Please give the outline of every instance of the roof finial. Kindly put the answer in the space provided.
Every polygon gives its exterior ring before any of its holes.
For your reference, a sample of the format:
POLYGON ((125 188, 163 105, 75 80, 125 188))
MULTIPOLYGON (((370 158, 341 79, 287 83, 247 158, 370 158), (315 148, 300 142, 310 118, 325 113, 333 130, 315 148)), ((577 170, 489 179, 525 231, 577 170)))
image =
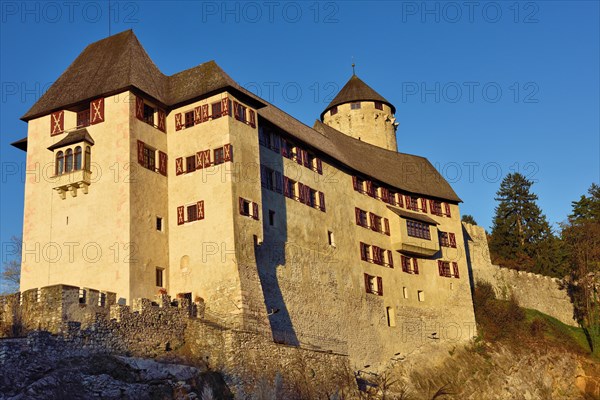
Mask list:
POLYGON ((357 75, 355 73, 355 63, 352 63, 352 66, 353 76, 357 75))

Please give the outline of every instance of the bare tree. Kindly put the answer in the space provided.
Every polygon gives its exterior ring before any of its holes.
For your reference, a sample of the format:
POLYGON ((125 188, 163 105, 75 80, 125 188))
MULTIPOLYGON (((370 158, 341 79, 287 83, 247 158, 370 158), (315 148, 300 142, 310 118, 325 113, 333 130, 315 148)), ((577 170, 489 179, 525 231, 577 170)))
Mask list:
POLYGON ((0 293, 11 293, 19 290, 21 271, 21 260, 22 240, 16 236, 12 236, 9 243, 3 246, 4 258, 2 270, 0 274, 0 293))

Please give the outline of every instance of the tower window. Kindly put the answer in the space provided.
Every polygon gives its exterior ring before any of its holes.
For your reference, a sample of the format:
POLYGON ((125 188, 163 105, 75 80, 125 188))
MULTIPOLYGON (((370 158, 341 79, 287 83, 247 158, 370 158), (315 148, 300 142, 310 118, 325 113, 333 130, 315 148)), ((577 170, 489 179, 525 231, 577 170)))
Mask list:
POLYGON ((223 147, 221 147, 214 150, 214 165, 216 165, 224 163, 224 151, 223 147))
POLYGON ((222 107, 221 102, 218 102, 211 104, 212 118, 213 119, 215 119, 221 117, 222 111, 222 107))
POLYGON ((194 125, 194 112, 192 111, 190 111, 185 113, 185 126, 186 128, 193 127, 194 125))
POLYGON ((269 210, 268 216, 269 220, 269 224, 270 226, 274 226, 275 222, 275 212, 273 210, 269 210))
POLYGON ((339 107, 335 106, 331 108, 330 115, 334 115, 338 113, 338 108, 339 107))
POLYGON ((162 217, 158 217, 157 215, 156 220, 156 230, 158 231, 162 231, 163 229, 163 221, 162 217))
POLYGON ((156 286, 159 287, 163 287, 164 280, 163 282, 164 269, 157 266, 155 274, 156 286))
POLYGON ((151 125, 154 125, 154 108, 146 104, 144 104, 144 109, 143 120, 147 123, 151 125))
POLYGON ((329 231, 327 232, 328 236, 328 244, 331 246, 335 247, 334 233, 331 231, 329 231))
POLYGON ((192 156, 186 157, 186 172, 192 172, 196 170, 196 156, 194 155, 192 156))
POLYGON ((418 301, 422 302, 425 301, 425 296, 424 291, 420 290, 418 290, 417 293, 418 297, 418 301))
POLYGON ((89 107, 88 109, 81 111, 77 112, 77 127, 85 127, 90 125, 90 112, 89 107))
POLYGON ((351 109, 353 110, 362 108, 361 107, 361 103, 359 102, 352 102, 351 105, 351 109))
POLYGON ((187 206, 187 222, 190 222, 198 220, 198 211, 197 204, 195 204, 187 206))
POLYGON ((375 109, 382 110, 383 110, 383 103, 379 101, 375 101, 374 104, 375 109))
POLYGON ((394 307, 386 307, 386 312, 388 325, 389 327, 393 327, 396 326, 395 317, 394 307))

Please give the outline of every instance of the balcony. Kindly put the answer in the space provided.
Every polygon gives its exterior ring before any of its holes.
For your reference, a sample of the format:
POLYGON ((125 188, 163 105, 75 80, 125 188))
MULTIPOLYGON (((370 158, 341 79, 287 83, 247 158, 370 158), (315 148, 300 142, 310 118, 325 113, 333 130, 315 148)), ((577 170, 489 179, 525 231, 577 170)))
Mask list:
POLYGON ((397 218, 390 218, 391 232, 400 232, 400 235, 392 235, 392 244, 393 250, 421 256, 430 257, 437 253, 440 249, 438 238, 437 222, 431 218, 422 214, 401 209, 391 206, 387 206, 391 211, 399 217, 397 218), (413 225, 410 229, 412 235, 409 235, 409 224, 413 225), (415 230, 415 226, 422 228, 415 230))
POLYGON ((72 197, 76 197, 79 189, 86 195, 88 192, 88 188, 91 182, 91 172, 84 170, 79 170, 59 175, 53 176, 53 189, 57 191, 63 201, 66 197, 67 192, 71 194, 72 197))

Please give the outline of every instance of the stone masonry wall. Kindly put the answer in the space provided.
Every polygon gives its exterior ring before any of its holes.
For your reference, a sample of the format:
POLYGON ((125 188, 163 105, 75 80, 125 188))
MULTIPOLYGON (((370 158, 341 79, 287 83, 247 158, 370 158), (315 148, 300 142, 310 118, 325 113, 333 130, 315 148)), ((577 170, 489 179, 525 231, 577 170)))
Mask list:
POLYGON ((579 326, 573 318, 573 307, 567 292, 562 286, 562 282, 558 279, 541 275, 501 267, 492 264, 489 251, 485 230, 481 227, 463 223, 466 244, 472 277, 475 282, 484 281, 491 284, 499 298, 509 298, 512 294, 522 307, 538 310, 557 319, 566 324, 573 326, 579 326))

